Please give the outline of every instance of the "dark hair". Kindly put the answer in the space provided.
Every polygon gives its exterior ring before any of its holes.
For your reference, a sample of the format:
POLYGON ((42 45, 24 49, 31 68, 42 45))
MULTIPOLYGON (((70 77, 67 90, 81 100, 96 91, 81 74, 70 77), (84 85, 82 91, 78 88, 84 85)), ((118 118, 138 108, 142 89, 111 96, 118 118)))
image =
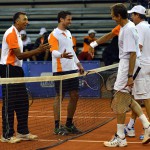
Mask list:
POLYGON ((16 20, 19 19, 20 14, 21 15, 26 15, 26 13, 24 12, 18 12, 14 14, 13 18, 13 22, 15 25, 16 20))
POLYGON ((119 14, 122 18, 123 19, 127 19, 128 17, 127 9, 124 4, 120 3, 119 3, 117 4, 116 4, 111 7, 111 11, 113 11, 114 15, 114 16, 118 17, 119 14))
POLYGON ((138 14, 141 20, 142 19, 147 20, 147 19, 146 15, 141 14, 134 12, 132 13, 135 15, 137 15, 138 14))
POLYGON ((71 15, 71 12, 67 11, 63 11, 59 12, 57 17, 58 23, 60 22, 60 18, 61 18, 65 19, 67 15, 71 15))

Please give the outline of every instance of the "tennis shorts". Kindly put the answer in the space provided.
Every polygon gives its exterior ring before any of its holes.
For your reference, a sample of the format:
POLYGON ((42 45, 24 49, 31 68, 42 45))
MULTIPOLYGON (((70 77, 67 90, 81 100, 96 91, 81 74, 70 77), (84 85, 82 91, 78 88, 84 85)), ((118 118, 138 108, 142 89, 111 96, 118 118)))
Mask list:
POLYGON ((140 67, 141 65, 141 69, 137 77, 134 82, 134 85, 132 90, 132 94, 133 94, 135 99, 138 100, 138 99, 140 100, 145 99, 149 99, 150 97, 150 65, 142 65, 141 63, 140 67))
MULTIPOLYGON (((62 94, 64 94, 69 91, 78 90, 79 88, 79 79, 77 76, 76 78, 66 79, 62 81, 62 94)), ((70 74, 75 73, 77 73, 77 70, 70 70, 72 71, 57 72, 53 73, 53 76, 58 76, 70 74)), ((60 92, 60 81, 55 81, 55 89, 57 94, 61 93, 60 92)))
MULTIPOLYGON (((122 89, 126 86, 128 79, 128 75, 129 63, 129 59, 121 59, 119 63, 118 71, 116 80, 114 86, 114 90, 118 90, 117 91, 122 89)), ((121 91, 124 92, 126 91, 121 91)))

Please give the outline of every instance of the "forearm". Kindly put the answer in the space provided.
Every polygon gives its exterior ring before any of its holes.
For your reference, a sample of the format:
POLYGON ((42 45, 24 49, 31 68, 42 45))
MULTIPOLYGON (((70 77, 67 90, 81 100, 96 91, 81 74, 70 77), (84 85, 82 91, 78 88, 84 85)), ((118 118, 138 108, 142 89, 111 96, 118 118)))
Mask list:
POLYGON ((136 59, 136 52, 131 52, 130 54, 129 65, 129 69, 128 73, 129 75, 133 75, 135 65, 136 59))
POLYGON ((29 58, 37 54, 40 54, 42 52, 38 50, 38 47, 37 49, 29 51, 27 51, 22 53, 18 53, 20 54, 16 55, 19 60, 26 59, 24 58, 29 58))
POLYGON ((61 58, 61 54, 62 55, 59 51, 55 50, 52 51, 52 56, 54 56, 56 58, 61 58))
POLYGON ((111 32, 107 34, 106 34, 98 39, 96 41, 98 45, 101 44, 102 44, 112 39, 115 35, 111 32))
POLYGON ((103 36, 99 38, 95 41, 91 43, 90 44, 91 47, 94 48, 100 44, 104 43, 112 39, 115 35, 113 32, 108 32, 110 33, 106 34, 103 36))

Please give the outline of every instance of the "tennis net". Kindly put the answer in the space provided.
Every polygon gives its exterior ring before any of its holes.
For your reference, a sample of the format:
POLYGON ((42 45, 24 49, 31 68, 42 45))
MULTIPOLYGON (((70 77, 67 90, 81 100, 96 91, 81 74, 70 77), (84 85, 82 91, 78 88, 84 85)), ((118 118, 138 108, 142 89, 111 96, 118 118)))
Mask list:
MULTIPOLYGON (((114 64, 106 67, 97 68, 92 70, 87 71, 84 75, 79 75, 79 73, 75 73, 66 75, 56 76, 45 76, 35 77, 13 78, 0 78, 0 84, 5 85, 3 88, 3 99, 8 100, 14 99, 14 97, 21 100, 24 95, 20 95, 22 88, 18 88, 22 83, 26 85, 26 90, 28 94, 29 102, 29 108, 28 123, 29 131, 33 134, 38 135, 38 139, 33 141, 22 141, 16 144, 12 144, 4 143, 0 142, 1 149, 6 150, 21 150, 19 149, 28 150, 33 150, 37 149, 40 150, 44 149, 48 149, 59 144, 71 139, 85 134, 101 126, 114 119, 114 114, 110 108, 110 99, 112 95, 112 90, 116 75, 118 64, 114 64), (63 82, 75 78, 79 80, 79 98, 73 121, 74 125, 83 133, 77 134, 70 134, 66 136, 59 135, 55 135, 54 132, 55 125, 54 124, 54 117, 53 109, 55 93, 54 83, 59 81, 60 87, 59 93, 61 98, 63 95, 62 93, 65 85, 63 82), (8 88, 11 92, 11 95, 7 95, 8 88), (17 86, 17 89, 14 87, 17 86)), ((67 111, 69 99, 69 95, 67 92, 64 99, 59 105, 60 109, 60 120, 62 125, 65 125, 67 116, 67 111)), ((17 118, 15 113, 14 121, 14 125, 15 135, 17 131, 17 118)), ((20 111, 23 110, 24 105, 18 103, 20 111)), ((6 105, 7 109, 11 109, 11 106, 6 105)), ((0 128, 2 128, 2 118, 0 124, 0 128)), ((3 103, 1 99, 0 104, 2 107, 3 103)), ((72 84, 70 84, 68 88, 72 88, 72 84)), ((12 105, 13 108, 13 102, 12 105)))

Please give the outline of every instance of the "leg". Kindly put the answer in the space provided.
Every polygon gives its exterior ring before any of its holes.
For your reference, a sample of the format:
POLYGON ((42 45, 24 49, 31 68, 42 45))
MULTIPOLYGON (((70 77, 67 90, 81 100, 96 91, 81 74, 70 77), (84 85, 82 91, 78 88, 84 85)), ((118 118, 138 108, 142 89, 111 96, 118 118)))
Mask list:
POLYGON ((124 129, 125 125, 124 125, 126 117, 126 114, 124 113, 122 114, 118 114, 117 117, 117 135, 122 139, 126 138, 125 137, 124 129))
POLYGON ((18 123, 17 128, 17 132, 21 134, 27 134, 29 133, 28 126, 28 118, 29 104, 28 97, 25 84, 23 83, 24 84, 20 83, 22 84, 17 84, 16 87, 17 90, 16 93, 17 96, 15 102, 15 109, 18 123))
POLYGON ((3 137, 7 139, 11 137, 13 137, 14 131, 14 102, 13 95, 10 93, 13 93, 12 89, 14 88, 10 85, 2 85, 3 100, 2 113, 2 121, 3 133, 3 137))
POLYGON ((136 118, 137 118, 137 114, 133 111, 132 111, 130 120, 128 124, 127 124, 125 128, 125 132, 126 136, 131 137, 135 137, 135 133, 134 126, 136 118))
POLYGON ((126 116, 126 114, 124 113, 122 114, 117 114, 117 132, 113 138, 114 139, 112 139, 109 141, 104 142, 104 146, 109 147, 119 147, 117 146, 122 147, 123 147, 127 146, 126 137, 125 139, 124 129, 125 125, 124 124, 126 116))
MULTIPOLYGON (((68 135, 68 132, 65 127, 60 124, 60 97, 58 93, 55 98, 53 107, 54 115, 55 125, 54 134, 59 135, 57 134, 64 135, 68 135)), ((62 98, 61 103, 64 97, 63 95, 62 98)))
POLYGON ((73 90, 69 92, 70 98, 67 109, 67 117, 66 124, 66 128, 69 133, 76 134, 83 133, 78 129, 77 129, 73 123, 73 119, 76 109, 79 96, 78 94, 78 90, 73 90))
POLYGON ((78 91, 76 90, 71 91, 69 92, 70 98, 67 110, 67 117, 69 118, 73 118, 77 105, 78 97, 79 99, 78 91))
POLYGON ((131 105, 132 110, 139 116, 139 118, 142 123, 145 130, 144 137, 143 141, 141 142, 144 144, 146 144, 150 142, 150 124, 147 119, 145 115, 144 115, 142 110, 140 106, 137 102, 133 100, 132 104, 131 105))
POLYGON ((144 100, 145 107, 146 109, 147 115, 149 119, 150 122, 150 99, 146 99, 148 100, 144 100))
MULTIPOLYGON (((54 116, 55 124, 55 128, 59 128, 60 114, 60 96, 57 94, 55 98, 53 106, 54 116)), ((63 98, 62 99, 65 97, 63 95, 63 98)), ((63 100, 61 100, 61 101, 62 101, 63 100)))
POLYGON ((87 51, 86 56, 86 60, 92 60, 92 57, 87 51))

